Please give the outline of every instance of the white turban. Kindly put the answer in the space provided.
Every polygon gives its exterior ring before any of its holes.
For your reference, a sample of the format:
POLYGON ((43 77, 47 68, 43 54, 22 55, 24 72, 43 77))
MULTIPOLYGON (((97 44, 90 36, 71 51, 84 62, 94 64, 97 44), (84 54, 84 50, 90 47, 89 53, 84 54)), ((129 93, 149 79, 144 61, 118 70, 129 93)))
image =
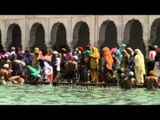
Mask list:
POLYGON ((9 68, 9 64, 5 64, 4 63, 3 68, 9 68))
POLYGON ((78 60, 78 57, 77 56, 73 56, 73 59, 78 60))
POLYGON ((134 77, 132 76, 134 76, 134 72, 130 71, 129 70, 128 76, 134 77))
POLYGON ((53 51, 53 54, 57 55, 59 53, 57 51, 53 51))

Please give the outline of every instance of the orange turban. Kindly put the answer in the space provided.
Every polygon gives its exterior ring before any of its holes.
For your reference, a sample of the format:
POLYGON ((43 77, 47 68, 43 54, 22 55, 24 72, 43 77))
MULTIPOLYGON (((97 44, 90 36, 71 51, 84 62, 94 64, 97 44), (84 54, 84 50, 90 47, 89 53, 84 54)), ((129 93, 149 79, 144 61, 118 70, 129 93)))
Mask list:
POLYGON ((151 70, 149 73, 149 75, 155 75, 155 71, 151 70))
POLYGON ((34 50, 35 53, 39 53, 39 48, 36 47, 34 50))

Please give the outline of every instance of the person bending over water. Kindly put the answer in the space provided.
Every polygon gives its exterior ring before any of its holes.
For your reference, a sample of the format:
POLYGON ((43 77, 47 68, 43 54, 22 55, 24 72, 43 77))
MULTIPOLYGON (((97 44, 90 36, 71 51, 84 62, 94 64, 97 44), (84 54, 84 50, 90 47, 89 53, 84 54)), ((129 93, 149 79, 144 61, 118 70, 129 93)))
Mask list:
POLYGON ((47 62, 41 59, 39 59, 38 66, 38 71, 40 71, 42 80, 46 82, 51 82, 53 78, 53 69, 51 65, 47 62))
POLYGON ((75 77, 76 77, 77 65, 76 59, 74 56, 72 60, 67 62, 65 65, 66 70, 65 71, 64 73, 59 73, 55 78, 53 82, 53 84, 59 83, 58 82, 59 80, 63 78, 63 79, 67 79, 67 80, 70 84, 72 81, 71 80, 72 78, 73 82, 76 82, 75 77))

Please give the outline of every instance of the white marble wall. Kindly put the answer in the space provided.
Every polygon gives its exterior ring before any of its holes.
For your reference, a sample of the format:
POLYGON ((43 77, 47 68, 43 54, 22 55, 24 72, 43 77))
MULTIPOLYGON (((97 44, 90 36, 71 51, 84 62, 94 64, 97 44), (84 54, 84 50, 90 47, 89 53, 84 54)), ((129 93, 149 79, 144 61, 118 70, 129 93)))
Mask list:
POLYGON ((66 30, 67 38, 67 42, 70 47, 71 42, 73 39, 73 31, 75 26, 78 22, 82 21, 86 22, 89 28, 91 44, 97 46, 97 40, 99 40, 99 33, 101 25, 104 21, 109 20, 113 21, 115 23, 117 30, 117 35, 118 43, 120 44, 124 38, 124 30, 126 25, 128 21, 134 19, 132 18, 139 20, 142 25, 143 29, 143 36, 144 42, 146 46, 148 45, 148 41, 150 38, 150 32, 151 26, 153 22, 156 18, 160 18, 160 15, 112 15, 42 15, 27 15, 29 16, 20 15, 14 16, 16 15, 0 15, 0 26, 1 32, 2 44, 5 48, 5 43, 7 39, 7 31, 9 26, 14 23, 18 24, 21 29, 22 35, 22 45, 24 49, 27 46, 30 39, 30 31, 33 24, 38 22, 42 24, 44 28, 45 32, 45 36, 46 46, 51 39, 51 31, 52 27, 55 23, 60 22, 65 26, 66 30))

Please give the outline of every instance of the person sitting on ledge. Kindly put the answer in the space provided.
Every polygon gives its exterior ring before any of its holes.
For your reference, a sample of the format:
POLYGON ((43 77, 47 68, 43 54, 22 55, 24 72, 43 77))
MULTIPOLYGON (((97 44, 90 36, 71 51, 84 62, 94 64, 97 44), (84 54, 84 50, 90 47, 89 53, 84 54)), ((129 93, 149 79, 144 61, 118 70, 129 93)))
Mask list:
MULTIPOLYGON (((10 72, 11 73, 14 71, 9 68, 9 64, 4 64, 2 70, 1 68, 1 72, 5 74, 7 80, 11 81, 13 84, 23 84, 24 83, 24 79, 19 76, 20 75, 10 76, 10 72)), ((3 78, 3 77, 2 76, 2 78, 3 78)))

